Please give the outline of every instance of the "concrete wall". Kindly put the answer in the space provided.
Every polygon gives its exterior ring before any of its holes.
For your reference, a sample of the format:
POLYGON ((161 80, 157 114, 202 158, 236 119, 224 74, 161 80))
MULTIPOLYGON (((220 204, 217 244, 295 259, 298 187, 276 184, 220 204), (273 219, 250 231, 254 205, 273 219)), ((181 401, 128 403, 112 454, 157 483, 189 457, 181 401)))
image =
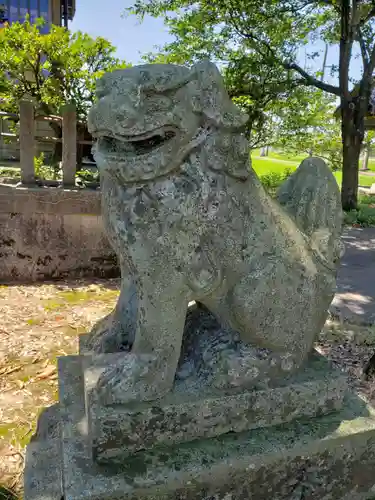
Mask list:
POLYGON ((84 276, 113 277, 119 275, 115 256, 105 236, 100 215, 100 191, 68 190, 49 188, 26 188, 0 185, 0 283, 19 282, 26 282, 56 278, 84 276))

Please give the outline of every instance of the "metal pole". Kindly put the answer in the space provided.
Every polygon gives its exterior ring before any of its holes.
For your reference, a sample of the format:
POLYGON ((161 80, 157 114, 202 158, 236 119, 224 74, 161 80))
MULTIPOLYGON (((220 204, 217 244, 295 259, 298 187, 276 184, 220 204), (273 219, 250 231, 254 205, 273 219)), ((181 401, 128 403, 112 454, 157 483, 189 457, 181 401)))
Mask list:
POLYGON ((323 62, 322 72, 321 81, 323 81, 325 76, 326 62, 327 64, 328 49, 329 47, 327 43, 325 45, 325 50, 323 62))

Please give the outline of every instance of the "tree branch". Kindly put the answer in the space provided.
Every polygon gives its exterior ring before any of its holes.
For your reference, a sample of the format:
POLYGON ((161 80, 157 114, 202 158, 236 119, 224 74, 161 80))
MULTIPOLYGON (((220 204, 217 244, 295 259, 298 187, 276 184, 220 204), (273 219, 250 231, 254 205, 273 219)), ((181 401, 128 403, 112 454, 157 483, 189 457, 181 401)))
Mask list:
POLYGON ((360 46, 362 58, 364 68, 365 72, 369 62, 367 48, 364 40, 362 34, 360 27, 358 25, 357 34, 357 39, 360 46))
POLYGON ((375 16, 375 3, 372 5, 374 5, 373 7, 364 18, 361 19, 359 23, 359 26, 362 27, 373 17, 375 16))
POLYGON ((339 96, 340 96, 340 88, 336 86, 331 85, 321 81, 309 74, 298 65, 295 63, 287 63, 282 63, 283 67, 287 70, 293 70, 299 73, 303 78, 306 85, 315 87, 326 92, 339 96))
MULTIPOLYGON (((329 93, 339 96, 341 95, 340 88, 326 83, 319 80, 309 74, 298 65, 295 63, 290 63, 283 61, 278 57, 273 49, 268 42, 258 37, 252 33, 245 33, 239 28, 238 24, 234 18, 233 13, 229 13, 233 25, 238 34, 243 37, 263 45, 268 53, 267 55, 272 57, 275 60, 286 70, 292 70, 298 72, 303 77, 305 85, 312 86, 329 93)), ((259 46, 253 48, 264 58, 268 57, 259 48, 259 46)))

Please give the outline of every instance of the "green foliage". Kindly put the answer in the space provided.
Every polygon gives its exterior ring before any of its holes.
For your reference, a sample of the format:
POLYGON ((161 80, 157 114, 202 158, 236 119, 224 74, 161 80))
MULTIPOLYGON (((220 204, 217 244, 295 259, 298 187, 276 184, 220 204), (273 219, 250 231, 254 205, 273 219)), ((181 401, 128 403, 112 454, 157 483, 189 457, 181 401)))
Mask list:
POLYGON ((293 173, 292 169, 287 167, 281 172, 272 171, 268 173, 259 175, 259 177, 264 187, 268 190, 275 190, 293 173))
POLYGON ((0 74, 7 76, 0 81, 0 98, 4 100, 0 105, 0 109, 10 111, 17 112, 19 100, 26 96, 32 97, 37 107, 36 112, 40 114, 59 114, 61 107, 68 102, 76 105, 79 119, 85 121, 88 110, 95 98, 94 92, 96 79, 105 72, 127 65, 114 57, 115 48, 106 39, 99 37, 95 39, 81 32, 71 33, 63 27, 53 26, 48 34, 41 34, 39 30, 42 20, 33 25, 27 21, 21 24, 16 22, 0 31, 0 74))
MULTIPOLYGON (((265 2, 238 0, 231 2, 220 0, 214 2, 186 0, 139 0, 126 12, 137 15, 141 20, 145 15, 162 16, 175 40, 161 48, 159 54, 148 54, 145 58, 150 61, 188 64, 206 58, 216 61, 221 66, 230 96, 249 115, 248 132, 252 148, 267 144, 278 143, 278 129, 291 107, 295 108, 301 99, 305 102, 315 98, 315 93, 300 84, 306 81, 288 66, 296 60, 298 49, 306 44, 308 33, 318 25, 318 21, 312 10, 303 6, 305 2, 298 0, 290 0, 288 4, 271 0, 265 2)), ((297 116, 284 124, 284 131, 287 125, 292 127, 291 132, 298 127, 297 116)))
POLYGON ((79 171, 77 171, 77 181, 83 185, 87 185, 89 183, 99 183, 100 181, 100 175, 98 170, 87 169, 83 169, 79 171))
POLYGON ((371 226, 375 226, 375 196, 360 196, 358 206, 356 210, 352 210, 345 213, 345 223, 351 225, 365 227, 371 226))
POLYGON ((340 99, 344 118, 342 125, 342 143, 347 145, 342 163, 338 149, 337 131, 333 123, 324 123, 324 127, 315 131, 315 137, 310 148, 321 156, 329 148, 328 159, 334 169, 343 164, 343 204, 348 207, 356 205, 357 186, 351 171, 358 167, 359 144, 363 141, 364 129, 364 117, 367 111, 375 65, 375 10, 373 0, 354 1, 320 0, 289 0, 285 1, 267 0, 154 0, 134 0, 134 5, 126 11, 142 20, 147 15, 163 18, 173 38, 172 42, 160 47, 158 55, 148 54, 147 59, 161 62, 190 63, 203 58, 209 58, 221 64, 231 97, 249 114, 248 130, 252 147, 262 144, 277 144, 280 139, 275 131, 281 128, 286 136, 299 129, 301 124, 305 136, 313 133, 315 129, 305 124, 307 115, 313 111, 314 106, 306 108, 303 113, 292 113, 299 101, 302 108, 306 100, 302 94, 312 92, 313 99, 322 100, 314 89, 319 89, 340 99), (338 77, 339 85, 333 85, 323 80, 325 69, 317 72, 315 61, 323 54, 324 48, 316 50, 312 43, 321 41, 331 45, 339 45, 337 61, 329 66, 329 77, 338 77), (358 82, 350 81, 350 71, 359 53, 361 57, 362 74, 358 82), (353 83, 358 83, 355 94, 351 92, 353 83), (305 52, 305 63, 300 66, 301 56, 305 52))
POLYGON ((39 156, 40 157, 34 157, 34 171, 37 176, 39 176, 40 172, 43 167, 45 159, 45 158, 43 151, 39 156))
POLYGON ((279 126, 278 135, 278 145, 286 154, 297 155, 302 154, 316 156, 323 158, 329 164, 333 171, 341 170, 343 161, 342 150, 341 129, 340 124, 334 117, 335 105, 334 98, 324 93, 318 89, 311 89, 310 94, 310 99, 304 99, 300 97, 297 101, 291 102, 288 110, 283 110, 283 115, 279 126))
POLYGON ((57 166, 45 165, 45 157, 43 151, 38 157, 34 157, 34 170, 36 178, 47 180, 61 180, 62 174, 59 167, 57 166))

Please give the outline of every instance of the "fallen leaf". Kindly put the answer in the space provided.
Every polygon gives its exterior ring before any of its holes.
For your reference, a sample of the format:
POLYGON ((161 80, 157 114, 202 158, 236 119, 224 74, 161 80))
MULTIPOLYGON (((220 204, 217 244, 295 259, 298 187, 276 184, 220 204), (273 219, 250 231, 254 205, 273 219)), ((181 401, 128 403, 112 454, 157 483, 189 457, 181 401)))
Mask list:
POLYGON ((36 379, 41 380, 49 378, 56 373, 56 366, 54 365, 48 365, 41 373, 36 376, 36 379))
POLYGON ((8 375, 17 371, 21 370, 23 368, 22 365, 17 365, 17 366, 9 368, 7 368, 0 370, 0 375, 8 375))

